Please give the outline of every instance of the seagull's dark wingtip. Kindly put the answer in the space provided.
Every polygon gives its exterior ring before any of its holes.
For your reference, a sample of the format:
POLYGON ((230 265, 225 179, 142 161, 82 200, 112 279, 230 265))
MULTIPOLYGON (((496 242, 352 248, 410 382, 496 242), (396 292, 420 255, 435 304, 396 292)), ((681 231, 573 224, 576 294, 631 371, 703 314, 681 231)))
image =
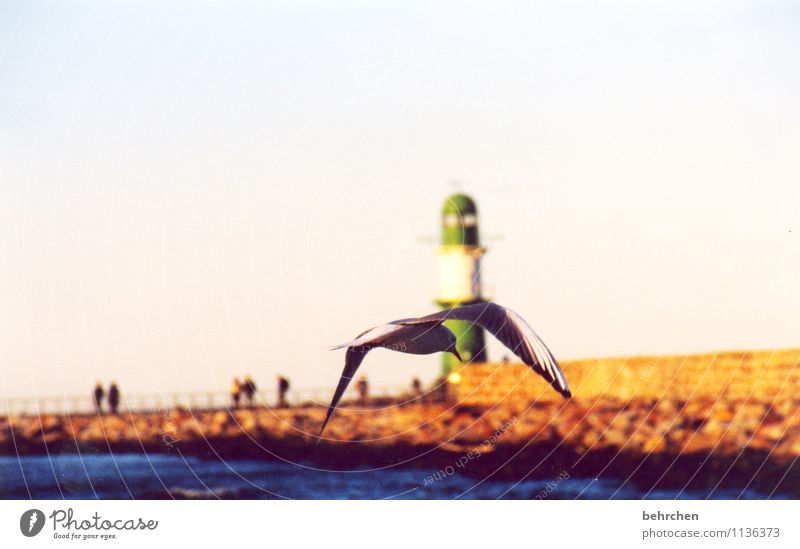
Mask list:
POLYGON ((317 449, 320 444, 323 440, 323 434, 327 425, 329 417, 325 421, 318 435, 317 435, 315 443, 313 447, 312 453, 314 453, 317 449))

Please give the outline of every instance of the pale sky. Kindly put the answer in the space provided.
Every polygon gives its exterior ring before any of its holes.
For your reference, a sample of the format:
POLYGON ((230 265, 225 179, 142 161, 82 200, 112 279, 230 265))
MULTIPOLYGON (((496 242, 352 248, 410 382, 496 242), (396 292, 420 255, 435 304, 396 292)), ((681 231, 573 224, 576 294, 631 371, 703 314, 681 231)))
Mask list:
MULTIPOLYGON (((0 396, 86 394, 97 380, 117 380, 127 392, 226 390, 232 375, 249 373, 270 389, 279 371, 298 387, 333 387, 341 371, 344 353, 325 350, 383 321, 433 312, 436 289, 435 245, 420 238, 438 236, 440 205, 456 181, 479 202, 482 235, 491 237, 483 271, 486 293, 525 316, 560 358, 800 346, 800 8, 795 2, 483 2, 85 2, 21 2, 0 1, 0 396)), ((375 385, 406 385, 414 374, 430 380, 438 373, 439 358, 377 352, 362 367, 375 385)))

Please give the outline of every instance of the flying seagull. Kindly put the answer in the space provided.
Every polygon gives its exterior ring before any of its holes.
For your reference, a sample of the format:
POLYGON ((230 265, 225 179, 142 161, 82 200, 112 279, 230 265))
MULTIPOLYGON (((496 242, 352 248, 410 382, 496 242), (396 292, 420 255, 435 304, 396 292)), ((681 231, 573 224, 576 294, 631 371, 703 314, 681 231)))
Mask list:
POLYGON ((461 358, 456 348, 456 337, 442 322, 449 320, 459 320, 472 322, 489 331, 527 365, 550 383, 553 388, 566 398, 571 398, 571 393, 564 375, 549 349, 523 318, 511 310, 493 303, 479 303, 445 310, 423 317, 397 320, 375 327, 360 334, 356 339, 332 348, 331 350, 347 348, 344 369, 330 404, 319 436, 321 437, 342 396, 369 350, 381 347, 400 352, 414 354, 431 354, 437 352, 448 352, 454 354, 460 362, 461 358))

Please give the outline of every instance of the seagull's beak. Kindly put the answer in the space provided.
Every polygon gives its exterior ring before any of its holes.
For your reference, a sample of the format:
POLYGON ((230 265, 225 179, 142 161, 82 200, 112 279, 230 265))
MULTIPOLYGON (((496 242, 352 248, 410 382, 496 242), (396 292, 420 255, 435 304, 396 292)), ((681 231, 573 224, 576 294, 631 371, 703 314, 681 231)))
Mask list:
POLYGON ((455 347, 449 351, 460 361, 458 362, 463 362, 463 361, 459 353, 455 347))

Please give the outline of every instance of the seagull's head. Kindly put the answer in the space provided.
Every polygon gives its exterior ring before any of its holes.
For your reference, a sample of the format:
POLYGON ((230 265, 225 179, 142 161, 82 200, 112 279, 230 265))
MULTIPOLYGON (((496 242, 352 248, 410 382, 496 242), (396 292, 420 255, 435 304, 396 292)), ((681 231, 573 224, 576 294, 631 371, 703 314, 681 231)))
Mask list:
POLYGON ((448 352, 454 355, 460 362, 464 362, 463 361, 456 347, 457 340, 455 334, 449 333, 447 349, 446 347, 445 352, 448 352))
POLYGON ((456 335, 448 328, 442 324, 439 324, 435 329, 436 331, 431 342, 432 351, 439 352, 451 353, 461 362, 463 362, 461 356, 456 347, 457 339, 456 335))

